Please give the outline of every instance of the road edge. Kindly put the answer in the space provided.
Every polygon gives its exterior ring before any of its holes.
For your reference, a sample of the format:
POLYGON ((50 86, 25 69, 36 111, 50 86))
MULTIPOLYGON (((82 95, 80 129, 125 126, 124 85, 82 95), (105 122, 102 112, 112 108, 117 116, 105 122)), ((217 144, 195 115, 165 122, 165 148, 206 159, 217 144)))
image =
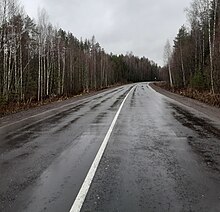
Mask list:
POLYGON ((194 99, 176 94, 168 91, 155 85, 154 83, 149 83, 149 86, 156 92, 173 100, 189 108, 191 108, 205 115, 206 117, 215 122, 220 126, 220 108, 214 107, 194 99))
POLYGON ((53 116, 60 113, 60 110, 62 113, 62 109, 68 108, 69 106, 76 105, 80 104, 92 97, 96 95, 100 95, 101 94, 121 87, 122 86, 118 86, 116 87, 109 88, 88 94, 74 97, 63 101, 53 102, 52 103, 29 109, 24 111, 20 111, 17 113, 7 115, 0 118, 0 130, 4 130, 8 127, 13 127, 13 126, 18 124, 22 126, 22 125, 26 125, 25 127, 29 126, 28 122, 31 120, 30 126, 53 116))

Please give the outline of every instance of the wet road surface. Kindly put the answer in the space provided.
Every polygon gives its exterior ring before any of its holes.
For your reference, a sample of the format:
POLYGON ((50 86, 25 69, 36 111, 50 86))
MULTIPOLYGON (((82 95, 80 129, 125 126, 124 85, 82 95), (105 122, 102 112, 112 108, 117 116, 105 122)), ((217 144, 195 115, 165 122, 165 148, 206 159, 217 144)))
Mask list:
POLYGON ((180 104, 153 91, 147 82, 133 85, 128 85, 110 90, 38 116, 33 117, 15 124, 0 128, 0 211, 69 211, 78 193, 80 188, 119 107, 127 94, 131 92, 126 101, 119 116, 84 203, 81 211, 220 211, 220 131, 216 123, 194 110, 180 104))

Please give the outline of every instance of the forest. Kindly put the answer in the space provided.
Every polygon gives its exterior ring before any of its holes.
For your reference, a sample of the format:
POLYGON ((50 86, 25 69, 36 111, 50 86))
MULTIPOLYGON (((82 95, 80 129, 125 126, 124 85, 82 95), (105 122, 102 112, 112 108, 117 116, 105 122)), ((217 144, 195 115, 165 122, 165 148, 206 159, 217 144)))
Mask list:
POLYGON ((159 74, 159 68, 156 63, 144 57, 140 58, 135 56, 131 53, 124 55, 114 55, 105 51, 96 40, 94 35, 91 39, 82 40, 75 37, 73 33, 58 29, 51 24, 46 11, 42 9, 38 11, 38 17, 36 21, 27 15, 23 7, 15 0, 0 0, 0 107, 3 108, 12 103, 19 105, 23 103, 27 104, 33 102, 37 102, 41 103, 49 98, 68 96, 69 97, 76 95, 106 88, 113 85, 134 82, 154 80, 159 74))
POLYGON ((213 97, 216 103, 220 106, 220 99, 219 95, 220 91, 220 0, 193 0, 190 5, 185 11, 186 13, 188 26, 181 26, 175 39, 172 47, 169 41, 165 44, 164 53, 165 66, 160 72, 160 77, 169 83, 170 88, 178 90, 181 89, 189 96, 196 98, 201 98, 202 93, 207 93, 209 97, 207 100, 202 99, 207 102, 213 97))

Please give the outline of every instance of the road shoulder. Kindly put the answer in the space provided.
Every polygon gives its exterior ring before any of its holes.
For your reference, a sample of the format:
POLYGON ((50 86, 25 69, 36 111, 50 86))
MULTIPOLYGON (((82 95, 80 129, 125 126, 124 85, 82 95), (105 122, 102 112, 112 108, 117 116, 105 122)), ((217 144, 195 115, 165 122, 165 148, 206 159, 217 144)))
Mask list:
POLYGON ((7 127, 8 125, 12 125, 15 123, 25 120, 27 120, 33 117, 36 117, 37 119, 42 118, 41 115, 41 113, 44 118, 48 115, 52 115, 48 113, 50 111, 54 113, 55 114, 57 109, 65 107, 71 104, 76 104, 86 100, 88 98, 98 94, 104 93, 107 91, 113 90, 118 87, 111 87, 113 88, 109 88, 98 91, 93 91, 95 92, 88 93, 81 95, 76 96, 62 101, 58 101, 49 103, 41 106, 39 106, 25 110, 12 114, 7 115, 0 118, 0 128, 7 127))
POLYGON ((198 101, 190 98, 173 93, 159 87, 152 83, 150 83, 151 88, 155 90, 155 91, 180 103, 186 106, 196 110, 202 113, 210 119, 217 123, 220 127, 220 108, 214 107, 198 101))

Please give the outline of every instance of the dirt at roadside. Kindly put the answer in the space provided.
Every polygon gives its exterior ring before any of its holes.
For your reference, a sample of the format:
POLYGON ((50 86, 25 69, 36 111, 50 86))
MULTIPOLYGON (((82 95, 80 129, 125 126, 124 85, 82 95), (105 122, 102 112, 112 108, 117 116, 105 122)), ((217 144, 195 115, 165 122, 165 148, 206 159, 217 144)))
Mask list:
POLYGON ((219 174, 220 172, 220 141, 219 143, 220 135, 220 108, 217 108, 198 101, 187 97, 170 92, 162 88, 157 86, 154 84, 149 84, 153 89, 159 93, 179 102, 184 105, 194 109, 204 114, 208 117, 208 120, 201 117, 198 117, 190 112, 180 107, 176 106, 177 114, 175 117, 182 125, 190 129, 194 129, 198 135, 197 137, 193 136, 187 136, 188 143, 196 154, 200 156, 201 159, 208 169, 215 171, 219 174))
POLYGON ((176 94, 178 94, 182 96, 189 97, 189 98, 197 100, 206 104, 220 108, 220 93, 216 93, 214 94, 211 92, 207 90, 204 90, 192 88, 188 87, 189 88, 178 88, 176 87, 172 88, 165 82, 156 82, 155 85, 161 88, 176 94))
POLYGON ((149 85, 156 91, 160 93, 185 105, 191 108, 195 109, 200 112, 204 114, 210 118, 210 119, 215 121, 220 122, 220 108, 212 106, 194 99, 177 94, 174 93, 166 90, 152 83, 149 85))
MULTIPOLYGON (((97 92, 93 92, 88 94, 81 95, 61 101, 58 101, 26 110, 18 112, 18 113, 11 114, 1 117, 0 118, 0 127, 16 121, 18 121, 27 117, 35 115, 64 105, 75 102, 75 101, 82 100, 90 96, 95 95, 102 92, 107 90, 111 90, 113 88, 109 88, 109 89, 102 90, 97 92)), ((220 122, 220 108, 217 108, 198 101, 187 97, 170 92, 162 88, 155 85, 155 84, 151 83, 150 86, 156 91, 164 95, 181 103, 187 106, 195 109, 203 113, 212 119, 216 120, 220 122)))
POLYGON ((99 91, 95 91, 72 97, 73 98, 62 99, 52 102, 48 102, 47 104, 39 105, 36 106, 32 108, 28 108, 23 110, 17 111, 13 113, 10 113, 4 116, 0 117, 0 127, 2 127, 8 125, 8 124, 16 122, 38 114, 64 106, 78 101, 83 100, 91 96, 96 95, 103 92, 119 87, 119 85, 117 86, 113 86, 109 88, 104 89, 99 91))
POLYGON ((6 116, 8 116, 19 113, 19 112, 31 110, 35 108, 43 107, 59 102, 65 102, 66 100, 70 100, 76 99, 79 97, 85 97, 97 94, 106 90, 107 90, 118 87, 122 85, 124 85, 120 83, 118 83, 113 85, 97 90, 92 90, 88 92, 84 92, 77 95, 69 96, 52 96, 39 102, 35 101, 19 102, 11 102, 3 104, 4 103, 0 104, 0 125, 1 123, 1 119, 6 116))

